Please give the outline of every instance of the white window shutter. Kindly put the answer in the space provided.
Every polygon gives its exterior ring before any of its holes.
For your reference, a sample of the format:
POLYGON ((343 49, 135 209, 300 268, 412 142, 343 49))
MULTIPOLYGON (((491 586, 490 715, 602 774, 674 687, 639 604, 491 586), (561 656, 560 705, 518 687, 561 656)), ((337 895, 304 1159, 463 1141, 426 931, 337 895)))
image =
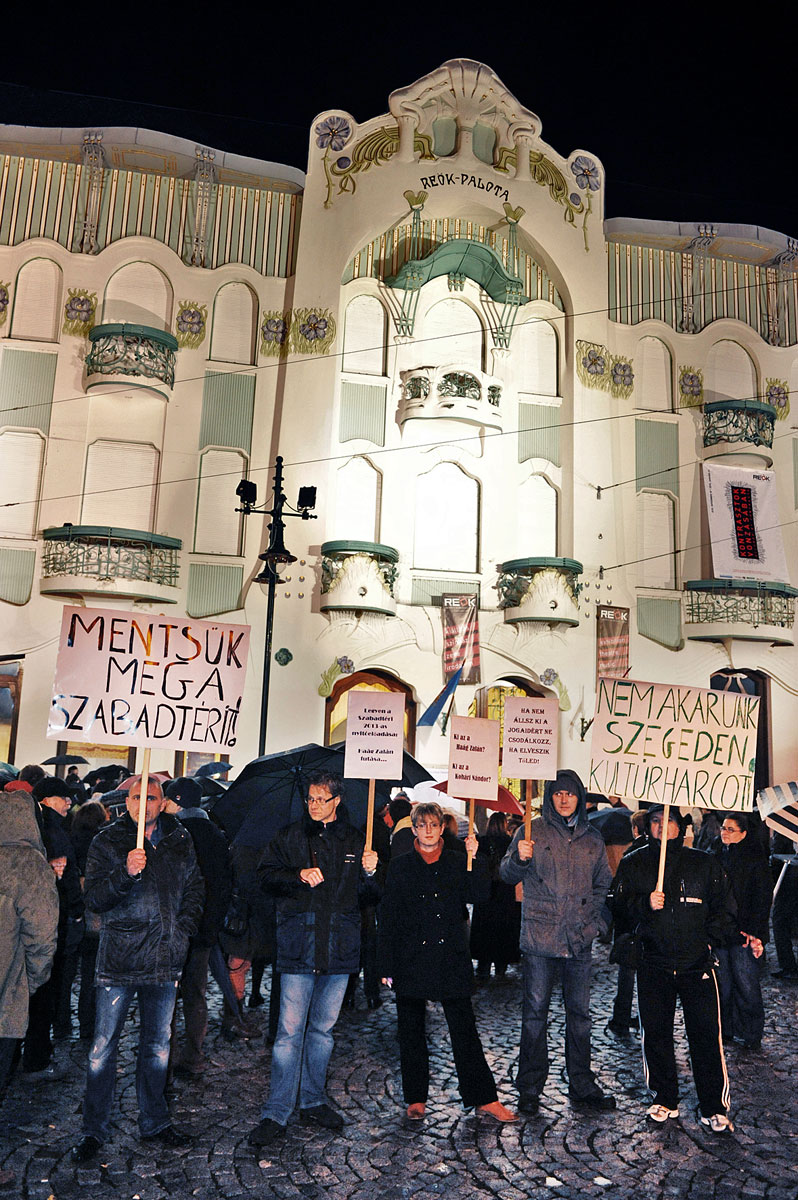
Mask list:
POLYGON ((108 283, 103 304, 103 323, 126 323, 142 325, 161 330, 170 330, 173 294, 169 281, 156 267, 144 262, 136 262, 124 266, 112 276, 108 283))
POLYGON ((18 273, 13 301, 13 312, 11 337, 32 340, 57 341, 61 316, 62 274, 60 267, 49 259, 39 258, 26 263, 18 273))
POLYGON ((533 475, 519 487, 518 524, 518 541, 516 553, 518 557, 555 557, 557 553, 557 491, 542 475, 533 475))
POLYGON ((335 537, 339 539, 378 542, 380 534, 380 507, 382 476, 367 459, 357 456, 341 467, 337 473, 335 537))
POLYGON ((379 375, 384 375, 386 330, 386 315, 382 303, 373 296, 357 296, 347 305, 345 320, 343 370, 379 375))
POLYGON ((146 444, 99 440, 88 447, 81 524, 131 529, 152 532, 159 456, 155 448, 146 444))
POLYGON ((640 586, 655 588, 674 589, 676 585, 675 574, 675 506, 672 498, 662 493, 641 490, 637 499, 637 534, 638 582, 640 586))
POLYGON ((242 283, 231 283, 225 285, 217 292, 213 309, 213 322, 211 342, 211 359, 218 361, 250 365, 254 362, 255 328, 258 309, 257 298, 249 287, 242 283))
POLYGON ((442 463, 418 478, 416 488, 414 567, 426 569, 476 572, 478 568, 479 524, 479 484, 453 463, 442 463))
POLYGON ((519 393, 523 395, 558 396, 558 349, 556 332, 547 321, 537 319, 521 318, 515 328, 512 341, 513 361, 517 364, 519 393))
POLYGON ((230 450, 208 449, 201 455, 194 546, 194 552, 212 554, 237 555, 241 554, 241 514, 235 511, 238 505, 236 490, 239 481, 246 476, 246 458, 241 454, 230 450))
POLYGON ((37 527, 37 506, 44 455, 45 441, 41 436, 31 433, 9 431, 0 435, 0 536, 31 538, 35 536, 37 527))
POLYGON ((464 301, 453 298, 447 298, 437 303, 429 310, 417 335, 421 339, 418 345, 419 365, 455 365, 478 371, 483 369, 484 355, 483 351, 484 329, 476 312, 464 301))

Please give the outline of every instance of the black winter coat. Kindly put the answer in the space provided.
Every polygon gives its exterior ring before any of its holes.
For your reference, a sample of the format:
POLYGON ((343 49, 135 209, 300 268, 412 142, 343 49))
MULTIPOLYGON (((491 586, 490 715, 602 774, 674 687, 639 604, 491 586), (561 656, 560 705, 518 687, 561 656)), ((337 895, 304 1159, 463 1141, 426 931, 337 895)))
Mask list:
POLYGON ((87 857, 83 896, 87 909, 102 915, 95 983, 121 986, 160 983, 179 980, 187 954, 189 939, 196 933, 203 907, 204 888, 190 834, 177 820, 163 812, 159 817, 162 836, 155 847, 145 838, 147 865, 137 879, 127 874, 127 855, 136 845, 136 825, 126 812, 120 819, 100 830, 92 841, 87 857))
POLYGON ((743 942, 740 931, 753 935, 766 944, 768 937, 768 927, 773 889, 773 882, 768 859, 748 833, 742 841, 725 847, 720 841, 713 851, 729 878, 737 907, 737 927, 734 935, 726 942, 727 946, 739 945, 743 942))
POLYGON ((467 922, 464 918, 464 904, 485 902, 490 892, 490 881, 484 861, 475 857, 472 872, 467 872, 467 856, 444 848, 437 862, 429 863, 415 850, 391 860, 378 915, 378 973, 380 977, 391 978, 397 995, 435 1000, 469 996, 473 989, 473 974, 467 922))
POLYGON ((640 955, 648 962, 676 971, 703 969, 711 962, 711 946, 725 946, 736 929, 735 903, 729 882, 716 859, 712 855, 673 843, 668 844, 664 879, 665 907, 657 912, 650 908, 650 894, 656 889, 660 845, 657 840, 621 858, 610 894, 610 907, 622 929, 637 930, 640 935, 640 955))
POLYGON ((197 947, 212 947, 216 942, 229 907, 232 891, 232 869, 228 844, 224 834, 209 819, 202 817, 177 817, 189 832, 192 839, 200 871, 205 887, 204 903, 198 930, 192 941, 197 947))
POLYGON ((276 897, 277 921, 276 969, 281 973, 302 974, 349 974, 359 970, 361 933, 360 907, 377 901, 379 894, 376 878, 365 875, 361 863, 365 842, 364 835, 341 817, 325 825, 310 819, 306 812, 302 819, 280 831, 263 854, 258 870, 261 886, 276 897), (318 865, 325 881, 313 888, 299 879, 299 871, 318 865))

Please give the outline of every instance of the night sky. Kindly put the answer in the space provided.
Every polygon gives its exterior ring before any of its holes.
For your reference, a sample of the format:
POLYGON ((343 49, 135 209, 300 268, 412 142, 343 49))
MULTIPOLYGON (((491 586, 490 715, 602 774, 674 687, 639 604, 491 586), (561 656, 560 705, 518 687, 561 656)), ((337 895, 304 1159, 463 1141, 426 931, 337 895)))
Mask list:
POLYGON ((7 36, 0 69, 0 118, 4 123, 63 126, 131 125, 156 129, 226 150, 306 168, 309 125, 320 111, 337 107, 362 120, 386 112, 389 92, 410 83, 449 58, 472 57, 488 64, 523 105, 542 118, 543 139, 565 156, 578 147, 599 156, 607 172, 606 216, 750 224, 798 236, 789 136, 796 110, 786 31, 731 27, 729 16, 717 21, 694 5, 682 16, 672 7, 624 16, 619 8, 595 9, 595 28, 584 8, 560 3, 553 13, 539 6, 486 8, 494 29, 478 29, 473 11, 443 6, 394 9, 396 31, 371 13, 361 25, 353 8, 291 5, 289 18, 269 6, 238 16, 234 5, 210 10, 177 5, 169 14, 163 5, 127 10, 126 29, 104 9, 64 10, 48 16, 49 42, 31 48, 31 36, 7 36), (436 14, 449 31, 435 32, 436 14))

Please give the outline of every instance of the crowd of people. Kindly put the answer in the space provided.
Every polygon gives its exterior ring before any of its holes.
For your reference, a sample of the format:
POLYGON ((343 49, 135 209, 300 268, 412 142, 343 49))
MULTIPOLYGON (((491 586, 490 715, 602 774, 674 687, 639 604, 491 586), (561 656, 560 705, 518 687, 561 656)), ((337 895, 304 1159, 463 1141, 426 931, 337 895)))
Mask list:
MULTIPOLYGON (((710 814, 697 831, 690 817, 657 804, 633 815, 616 799, 598 809, 576 773, 562 769, 544 788, 541 812, 527 829, 519 819, 493 812, 482 835, 460 838, 454 817, 432 802, 414 803, 401 791, 377 814, 371 846, 348 818, 343 780, 323 771, 306 777, 305 814, 263 846, 233 845, 209 815, 197 780, 147 781, 132 777, 112 793, 119 814, 112 821, 108 794, 92 798, 77 778, 62 780, 33 765, 0 782, 0 1094, 16 1068, 30 1082, 58 1079, 53 1042, 73 1034, 72 995, 76 991, 79 1035, 89 1043, 81 1135, 71 1151, 75 1163, 92 1161, 110 1135, 119 1039, 135 997, 138 1008, 137 1094, 140 1137, 178 1148, 191 1139, 172 1125, 165 1092, 173 1073, 199 1077, 206 1067, 207 984, 212 973, 224 996, 223 1032, 230 1038, 255 1036, 245 1011, 246 981, 250 978, 249 1007, 260 1004, 263 970, 271 963, 269 1090, 249 1142, 258 1149, 280 1139, 298 1105, 300 1120, 337 1132, 345 1120, 327 1092, 327 1072, 339 1010, 351 1001, 361 969, 368 1008, 377 1008, 393 992, 405 1114, 409 1121, 424 1121, 431 1083, 425 1019, 429 1002, 442 1004, 462 1103, 487 1121, 515 1123, 518 1113, 499 1096, 471 1003, 474 987, 520 962, 522 1001, 520 1049, 514 1077, 518 1112, 537 1114, 549 1071, 549 1009, 554 988, 561 987, 565 1013, 565 1062, 572 1105, 610 1113, 617 1101, 600 1083, 591 1060, 590 982, 594 940, 613 941, 611 960, 618 963, 618 991, 607 1029, 625 1040, 639 1024, 645 1076, 653 1100, 645 1115, 655 1126, 679 1117, 679 1086, 674 1045, 675 1006, 682 1008, 702 1126, 720 1136, 734 1130, 724 1045, 736 1040, 746 1054, 759 1053, 765 1018, 760 982, 774 886, 766 828, 754 814, 710 814), (143 849, 136 846, 140 805, 145 805, 143 849), (183 1037, 177 1036, 177 997, 183 1010, 183 1037), (665 874, 658 882, 663 840, 665 874)), ((798 979, 792 942, 798 895, 798 865, 787 865, 771 916, 781 981, 798 979)))

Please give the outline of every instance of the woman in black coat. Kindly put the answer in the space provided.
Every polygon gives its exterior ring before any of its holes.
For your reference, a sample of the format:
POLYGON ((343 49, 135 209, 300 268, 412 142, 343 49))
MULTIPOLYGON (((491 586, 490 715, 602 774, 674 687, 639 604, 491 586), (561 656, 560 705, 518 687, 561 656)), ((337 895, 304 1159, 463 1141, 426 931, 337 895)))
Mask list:
MULTIPOLYGON (((425 1032, 426 1001, 441 1000, 449 1029, 463 1105, 505 1123, 518 1118, 498 1101, 495 1081, 485 1059, 476 1026, 471 1001, 473 975, 463 905, 487 898, 489 887, 484 865, 475 860, 473 872, 467 872, 467 857, 443 848, 442 808, 434 803, 418 804, 413 811, 414 849, 391 861, 378 917, 378 963, 383 982, 395 989, 403 1089, 409 1119, 424 1118, 429 1085, 429 1058, 425 1032)), ((466 848, 473 857, 477 849, 476 837, 466 839, 466 848)))
POLYGON ((720 844, 713 849, 729 878, 737 907, 737 932, 721 946, 713 946, 719 962, 718 980, 720 992, 723 1040, 741 1039, 747 1050, 759 1051, 764 1028, 764 1014, 758 962, 768 938, 768 927, 773 885, 768 858, 752 838, 745 813, 731 813, 724 817, 720 834, 720 844))
POLYGON ((512 840, 507 830, 505 813, 494 812, 489 819, 486 834, 480 838, 477 858, 486 862, 490 883, 490 894, 486 901, 475 903, 471 926, 470 952, 472 959, 477 959, 477 978, 490 978, 492 962, 497 980, 504 976, 508 963, 519 961, 520 906, 516 901, 514 885, 504 883, 499 877, 499 866, 512 840))

